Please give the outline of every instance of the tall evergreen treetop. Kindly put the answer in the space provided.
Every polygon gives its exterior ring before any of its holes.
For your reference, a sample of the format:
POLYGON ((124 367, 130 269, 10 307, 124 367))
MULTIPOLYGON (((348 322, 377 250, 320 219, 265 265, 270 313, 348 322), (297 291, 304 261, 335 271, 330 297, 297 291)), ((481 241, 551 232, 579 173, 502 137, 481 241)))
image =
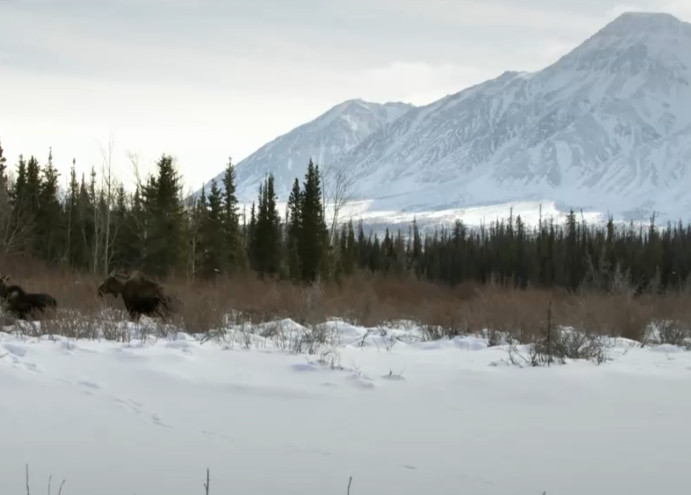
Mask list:
POLYGON ((316 280, 319 276, 323 269, 327 252, 327 229, 323 213, 320 175, 318 167, 310 158, 304 184, 304 189, 301 196, 300 215, 301 214, 299 251, 302 273, 302 280, 310 282, 316 280))
POLYGON ((238 202, 236 194, 235 177, 235 168, 230 157, 223 178, 222 204, 223 210, 222 222, 222 227, 225 246, 225 254, 227 269, 231 271, 241 270, 246 268, 248 263, 240 228, 238 212, 238 202))
POLYGON ((0 141, 0 207, 8 211, 10 206, 9 199, 9 179, 6 166, 6 159, 4 155, 4 151, 0 141))
POLYGON ((0 141, 0 185, 6 188, 8 184, 8 179, 6 169, 6 159, 4 155, 4 151, 2 147, 2 143, 0 141))
POLYGON ((181 195, 182 187, 181 181, 171 156, 162 155, 157 164, 158 172, 156 176, 150 176, 143 190, 143 200, 145 227, 145 265, 152 274, 159 276, 165 276, 182 267, 184 248, 183 238, 184 230, 185 210, 181 195))

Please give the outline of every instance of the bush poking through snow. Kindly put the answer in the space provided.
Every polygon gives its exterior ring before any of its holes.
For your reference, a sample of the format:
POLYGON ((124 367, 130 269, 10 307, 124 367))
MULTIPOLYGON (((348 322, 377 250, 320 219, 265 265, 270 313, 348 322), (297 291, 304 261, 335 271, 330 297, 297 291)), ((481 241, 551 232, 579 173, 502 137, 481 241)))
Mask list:
POLYGON ((301 354, 305 353, 311 355, 317 354, 333 337, 332 333, 325 324, 312 325, 310 331, 305 332, 293 341, 294 344, 290 351, 301 354))
POLYGON ((526 346, 528 352, 522 352, 514 342, 509 345, 509 358, 512 364, 521 366, 528 365, 535 367, 556 364, 565 364, 567 359, 576 360, 587 360, 599 364, 605 363, 607 357, 604 343, 601 336, 562 327, 553 328, 551 316, 551 302, 548 307, 546 329, 537 336, 535 342, 526 346))
POLYGON ((551 339, 544 338, 535 343, 531 347, 531 362, 532 366, 549 365, 553 363, 564 364, 567 359, 576 360, 586 360, 601 364, 605 362, 607 358, 604 345, 602 341, 601 337, 576 331, 559 328, 554 333, 551 339))
POLYGON ((682 322, 677 320, 668 319, 657 322, 654 326, 653 332, 650 332, 647 340, 660 344, 667 344, 685 348, 691 350, 691 329, 682 322))

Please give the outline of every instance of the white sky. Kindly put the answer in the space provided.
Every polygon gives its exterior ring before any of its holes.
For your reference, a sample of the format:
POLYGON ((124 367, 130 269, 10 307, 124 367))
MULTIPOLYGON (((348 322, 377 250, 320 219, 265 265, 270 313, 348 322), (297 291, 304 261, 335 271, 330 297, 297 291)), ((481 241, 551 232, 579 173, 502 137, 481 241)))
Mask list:
POLYGON ((115 143, 114 162, 123 180, 131 182, 132 170, 126 152, 136 152, 146 172, 163 152, 175 156, 187 187, 194 189, 223 169, 229 155, 236 163, 272 139, 313 118, 346 99, 359 98, 375 102, 396 101, 424 104, 510 70, 537 70, 553 62, 626 10, 665 11, 691 21, 691 0, 631 0, 625 4, 611 0, 29 0, 0 0, 0 141, 12 166, 20 153, 46 159, 50 145, 64 181, 73 157, 80 172, 101 163, 99 150, 112 137, 115 143))

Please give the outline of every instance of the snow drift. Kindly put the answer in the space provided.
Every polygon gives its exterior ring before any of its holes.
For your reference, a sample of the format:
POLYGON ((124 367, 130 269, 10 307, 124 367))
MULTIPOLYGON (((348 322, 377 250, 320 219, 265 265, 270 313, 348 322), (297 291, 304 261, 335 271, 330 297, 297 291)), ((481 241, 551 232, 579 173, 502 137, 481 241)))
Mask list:
MULTIPOLYGON (((54 337, 28 338, 0 333, 0 420, 3 446, 0 458, 0 493, 25 493, 24 465, 30 465, 32 493, 44 490, 52 473, 54 494, 60 481, 65 478, 64 495, 151 493, 182 495, 201 493, 207 466, 211 471, 211 494, 240 493, 323 495, 345 493, 349 477, 353 477, 351 495, 472 493, 478 495, 533 494, 679 494, 688 492, 686 471, 691 400, 688 390, 691 354, 669 345, 648 347, 620 339, 614 341, 603 366, 581 361, 549 368, 519 368, 506 365, 507 346, 488 347, 487 340, 471 336, 431 342, 421 341, 419 329, 403 326, 382 331, 331 322, 334 338, 329 354, 296 355, 283 350, 262 336, 268 328, 258 328, 253 340, 231 338, 203 343, 182 333, 168 339, 137 339, 124 343, 54 337)), ((298 335, 306 329, 289 320, 273 324, 285 335, 298 335)))

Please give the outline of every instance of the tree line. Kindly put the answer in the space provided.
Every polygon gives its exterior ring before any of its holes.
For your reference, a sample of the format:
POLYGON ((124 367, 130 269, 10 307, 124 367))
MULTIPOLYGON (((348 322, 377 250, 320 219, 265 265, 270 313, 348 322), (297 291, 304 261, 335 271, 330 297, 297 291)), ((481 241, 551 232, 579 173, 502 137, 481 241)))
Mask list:
POLYGON ((691 227, 680 222, 659 228, 652 218, 648 226, 615 224, 611 217, 607 223, 589 225, 572 211, 563 224, 547 218, 534 227, 527 227, 519 216, 493 222, 487 226, 471 228, 458 221, 451 226, 422 234, 415 220, 406 231, 386 232, 381 236, 366 231, 361 222, 346 221, 327 227, 322 172, 310 159, 304 179, 295 178, 284 216, 279 214, 273 176, 268 173, 249 212, 242 209, 236 196, 234 164, 229 159, 222 180, 206 185, 198 198, 183 195, 182 179, 171 156, 161 155, 153 172, 129 192, 113 177, 108 156, 101 171, 77 177, 73 160, 67 187, 62 191, 51 151, 43 164, 36 157, 20 157, 11 175, 0 145, 0 254, 24 253, 54 265, 102 275, 115 268, 137 268, 157 277, 180 276, 202 280, 252 271, 262 276, 304 282, 341 279, 358 272, 410 277, 452 285, 464 282, 495 283, 513 287, 595 288, 612 291, 628 289, 639 293, 686 289, 691 280, 691 227))

